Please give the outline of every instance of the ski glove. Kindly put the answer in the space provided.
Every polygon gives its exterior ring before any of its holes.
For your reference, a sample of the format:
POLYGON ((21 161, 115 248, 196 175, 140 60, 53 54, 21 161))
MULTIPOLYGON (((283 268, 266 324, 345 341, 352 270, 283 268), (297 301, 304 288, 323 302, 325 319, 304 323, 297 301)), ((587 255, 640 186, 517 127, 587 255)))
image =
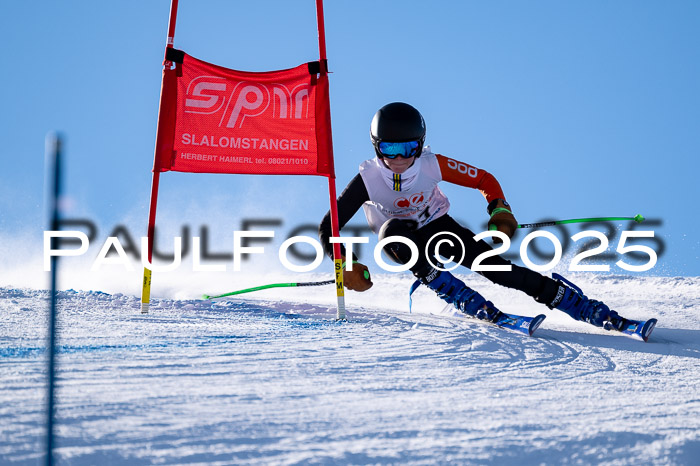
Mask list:
MULTIPOLYGON (((512 238, 517 228, 518 224, 510 209, 510 205, 503 199, 496 199, 490 203, 487 209, 490 216, 490 219, 488 223, 489 230, 497 230, 506 234, 510 238, 512 238)), ((502 242, 499 238, 494 237, 493 242, 498 244, 502 242)))
POLYGON ((346 267, 343 273, 343 277, 344 285, 347 289, 355 291, 362 292, 372 287, 373 284, 370 277, 368 269, 365 265, 355 261, 353 261, 352 267, 353 271, 348 271, 346 267))

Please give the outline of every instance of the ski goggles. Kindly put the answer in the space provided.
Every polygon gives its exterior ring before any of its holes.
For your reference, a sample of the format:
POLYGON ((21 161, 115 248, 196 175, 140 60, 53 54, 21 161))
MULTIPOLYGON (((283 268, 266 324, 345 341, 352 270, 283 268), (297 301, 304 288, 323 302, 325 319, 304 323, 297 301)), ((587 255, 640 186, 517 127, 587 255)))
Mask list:
POLYGON ((390 159, 394 159, 399 156, 406 158, 418 156, 421 149, 420 141, 410 141, 406 142, 379 142, 377 146, 378 151, 381 156, 390 159))

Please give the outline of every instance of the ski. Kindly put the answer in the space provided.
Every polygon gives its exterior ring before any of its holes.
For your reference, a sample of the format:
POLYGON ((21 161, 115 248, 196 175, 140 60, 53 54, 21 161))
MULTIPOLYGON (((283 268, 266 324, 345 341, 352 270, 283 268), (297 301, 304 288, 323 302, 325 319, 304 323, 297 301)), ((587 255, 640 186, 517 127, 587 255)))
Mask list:
POLYGON ((534 317, 530 317, 505 313, 492 308, 482 310, 474 316, 467 314, 455 309, 452 304, 448 304, 442 309, 441 314, 449 314, 470 320, 474 320, 481 323, 489 324, 523 333, 531 337, 545 319, 545 315, 541 314, 534 317))
POLYGON ((657 323, 657 319, 653 318, 645 321, 639 321, 622 318, 617 322, 606 322, 605 329, 610 330, 617 331, 625 335, 647 342, 651 334, 657 323))
POLYGON ((502 328, 507 328, 513 330, 532 336, 533 334, 545 319, 547 317, 543 314, 531 317, 516 315, 499 312, 495 319, 490 322, 502 328))

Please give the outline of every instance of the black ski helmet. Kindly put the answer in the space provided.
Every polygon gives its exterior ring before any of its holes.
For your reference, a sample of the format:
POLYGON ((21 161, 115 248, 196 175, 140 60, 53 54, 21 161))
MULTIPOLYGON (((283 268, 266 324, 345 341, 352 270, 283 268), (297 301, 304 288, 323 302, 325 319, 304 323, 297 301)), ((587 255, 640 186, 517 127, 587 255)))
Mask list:
POLYGON ((379 109, 374 116, 371 125, 370 136, 377 155, 381 158, 378 146, 380 142, 398 142, 419 141, 418 158, 420 155, 425 139, 426 129, 424 120, 420 112, 411 105, 401 102, 394 102, 386 105, 379 109))

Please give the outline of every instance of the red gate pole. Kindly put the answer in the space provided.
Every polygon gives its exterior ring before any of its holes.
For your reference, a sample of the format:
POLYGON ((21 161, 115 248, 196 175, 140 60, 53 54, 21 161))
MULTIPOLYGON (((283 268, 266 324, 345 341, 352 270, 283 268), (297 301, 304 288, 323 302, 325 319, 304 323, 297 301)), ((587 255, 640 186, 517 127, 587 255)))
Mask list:
MULTIPOLYGON (((331 163, 330 175, 328 176, 332 237, 340 237, 339 230, 337 207, 337 198, 335 180, 335 174, 333 158, 332 132, 330 122, 330 108, 328 104, 328 143, 327 147, 329 152, 328 157, 331 163)), ((336 285, 337 303, 337 320, 346 320, 344 295, 343 268, 340 245, 339 243, 334 243, 333 248, 334 268, 336 285)), ((327 62, 323 5, 323 0, 316 0, 320 60, 321 64, 321 75, 327 79, 327 62)))
MULTIPOLYGON (((154 164, 151 191, 147 235, 147 251, 148 263, 152 268, 152 257, 153 253, 155 224, 159 183, 160 171, 157 166, 158 142, 156 136, 156 147, 154 157, 154 164)), ((172 64, 167 58, 168 49, 173 47, 178 4, 178 0, 171 0, 169 23, 163 66, 163 84, 165 81, 165 71, 171 68, 172 64)), ((151 271, 148 267, 144 266, 141 301, 141 313, 145 314, 149 313, 151 280, 151 271)), ((161 122, 160 120, 161 112, 164 106, 164 99, 166 98, 162 85, 159 109, 157 136, 159 133, 161 122)))

